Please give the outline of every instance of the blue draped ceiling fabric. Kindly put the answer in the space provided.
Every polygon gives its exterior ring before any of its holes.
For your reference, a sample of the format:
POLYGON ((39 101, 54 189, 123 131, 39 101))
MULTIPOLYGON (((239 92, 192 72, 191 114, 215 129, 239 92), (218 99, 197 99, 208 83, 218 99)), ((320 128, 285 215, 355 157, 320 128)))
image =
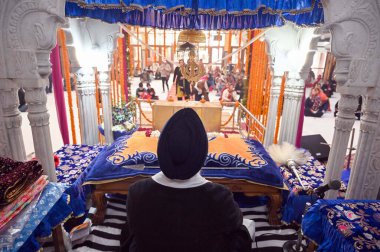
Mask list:
POLYGON ((287 20, 301 26, 317 26, 324 22, 323 10, 321 0, 67 0, 66 5, 66 16, 74 18, 85 17, 97 19, 110 23, 120 23, 139 26, 150 27, 154 27, 162 29, 187 29, 210 30, 253 29, 284 25, 287 20))

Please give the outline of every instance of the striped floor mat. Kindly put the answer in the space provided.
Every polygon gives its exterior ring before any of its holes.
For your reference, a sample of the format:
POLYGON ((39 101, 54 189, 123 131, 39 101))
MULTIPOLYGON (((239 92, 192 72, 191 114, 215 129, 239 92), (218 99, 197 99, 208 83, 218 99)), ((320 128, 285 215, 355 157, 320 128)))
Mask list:
MULTIPOLYGON (((106 213, 105 220, 102 225, 93 225, 90 235, 81 241, 74 242, 73 247, 73 251, 80 252, 113 251, 117 251, 119 250, 121 230, 126 220, 126 214, 125 210, 126 200, 122 198, 119 197, 115 198, 109 198, 106 213)), ((294 229, 287 226, 271 226, 268 222, 266 206, 258 206, 260 207, 241 208, 244 218, 254 220, 256 228, 255 239, 252 245, 252 252, 283 252, 282 245, 289 240, 294 240, 297 238, 294 229)))

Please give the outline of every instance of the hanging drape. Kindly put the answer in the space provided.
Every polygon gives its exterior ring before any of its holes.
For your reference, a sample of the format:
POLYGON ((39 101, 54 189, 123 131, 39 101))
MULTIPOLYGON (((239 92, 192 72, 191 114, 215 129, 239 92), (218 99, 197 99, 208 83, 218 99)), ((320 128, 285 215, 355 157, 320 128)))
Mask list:
POLYGON ((112 23, 118 22, 133 25, 154 27, 164 29, 197 29, 208 30, 231 29, 246 29, 263 28, 273 26, 282 26, 287 20, 303 26, 314 26, 323 23, 323 9, 319 0, 236 0, 232 1, 228 0, 211 0, 207 1, 193 0, 79 0, 67 0, 66 7, 66 16, 71 17, 89 17, 112 23))

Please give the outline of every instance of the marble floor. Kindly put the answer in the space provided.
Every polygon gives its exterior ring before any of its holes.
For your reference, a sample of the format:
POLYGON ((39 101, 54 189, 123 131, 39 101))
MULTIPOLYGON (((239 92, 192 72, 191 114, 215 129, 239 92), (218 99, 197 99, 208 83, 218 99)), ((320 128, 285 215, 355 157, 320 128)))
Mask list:
MULTIPOLYGON (((333 97, 329 100, 333 111, 325 113, 322 118, 317 118, 305 117, 303 131, 303 135, 321 134, 328 144, 331 144, 333 136, 335 122, 333 113, 334 105, 339 99, 339 94, 335 93, 333 97)), ((57 150, 63 145, 58 122, 54 94, 48 94, 47 106, 50 116, 50 132, 51 134, 53 151, 57 150)), ((30 157, 34 155, 34 148, 31 130, 27 116, 27 113, 21 113, 23 121, 22 129, 26 151, 27 155, 30 157)), ((80 143, 80 132, 78 124, 78 112, 76 104, 76 99, 75 92, 72 92, 73 100, 73 104, 74 118, 76 129, 77 143, 80 143)), ((154 80, 151 84, 155 90, 160 99, 167 99, 167 93, 162 92, 162 85, 161 80, 154 80)), ((354 142, 354 146, 356 146, 359 138, 359 121, 356 121, 354 125, 356 130, 354 142)), ((139 80, 135 78, 132 85, 131 90, 133 95, 138 86, 139 80)), ((210 101, 217 101, 219 98, 214 93, 210 93, 210 101)), ((69 109, 66 104, 67 116, 69 125, 69 132, 70 130, 69 109)), ((68 105, 67 98, 67 92, 65 92, 66 103, 68 105)), ((72 135, 70 131, 70 142, 72 143, 72 135)), ((171 86, 172 82, 170 79, 169 86, 171 86)))

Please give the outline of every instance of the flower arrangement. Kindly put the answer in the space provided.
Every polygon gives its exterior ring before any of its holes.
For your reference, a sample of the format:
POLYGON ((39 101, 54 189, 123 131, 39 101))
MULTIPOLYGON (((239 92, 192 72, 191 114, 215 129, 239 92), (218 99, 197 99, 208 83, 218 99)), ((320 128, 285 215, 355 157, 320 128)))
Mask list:
MULTIPOLYGON (((136 108, 135 104, 131 104, 127 107, 124 103, 120 106, 116 106, 112 108, 112 122, 113 126, 112 129, 114 137, 114 140, 122 136, 130 134, 135 131, 137 127, 135 123, 133 123, 134 113, 135 115, 136 108)), ((104 124, 103 122, 100 126, 99 124, 99 129, 100 133, 104 135, 104 124)))
POLYGON ((133 104, 129 104, 131 105, 127 107, 124 103, 120 106, 116 106, 112 108, 112 121, 113 125, 122 125, 127 122, 131 122, 133 121, 133 117, 136 111, 136 106, 133 102, 133 104))

